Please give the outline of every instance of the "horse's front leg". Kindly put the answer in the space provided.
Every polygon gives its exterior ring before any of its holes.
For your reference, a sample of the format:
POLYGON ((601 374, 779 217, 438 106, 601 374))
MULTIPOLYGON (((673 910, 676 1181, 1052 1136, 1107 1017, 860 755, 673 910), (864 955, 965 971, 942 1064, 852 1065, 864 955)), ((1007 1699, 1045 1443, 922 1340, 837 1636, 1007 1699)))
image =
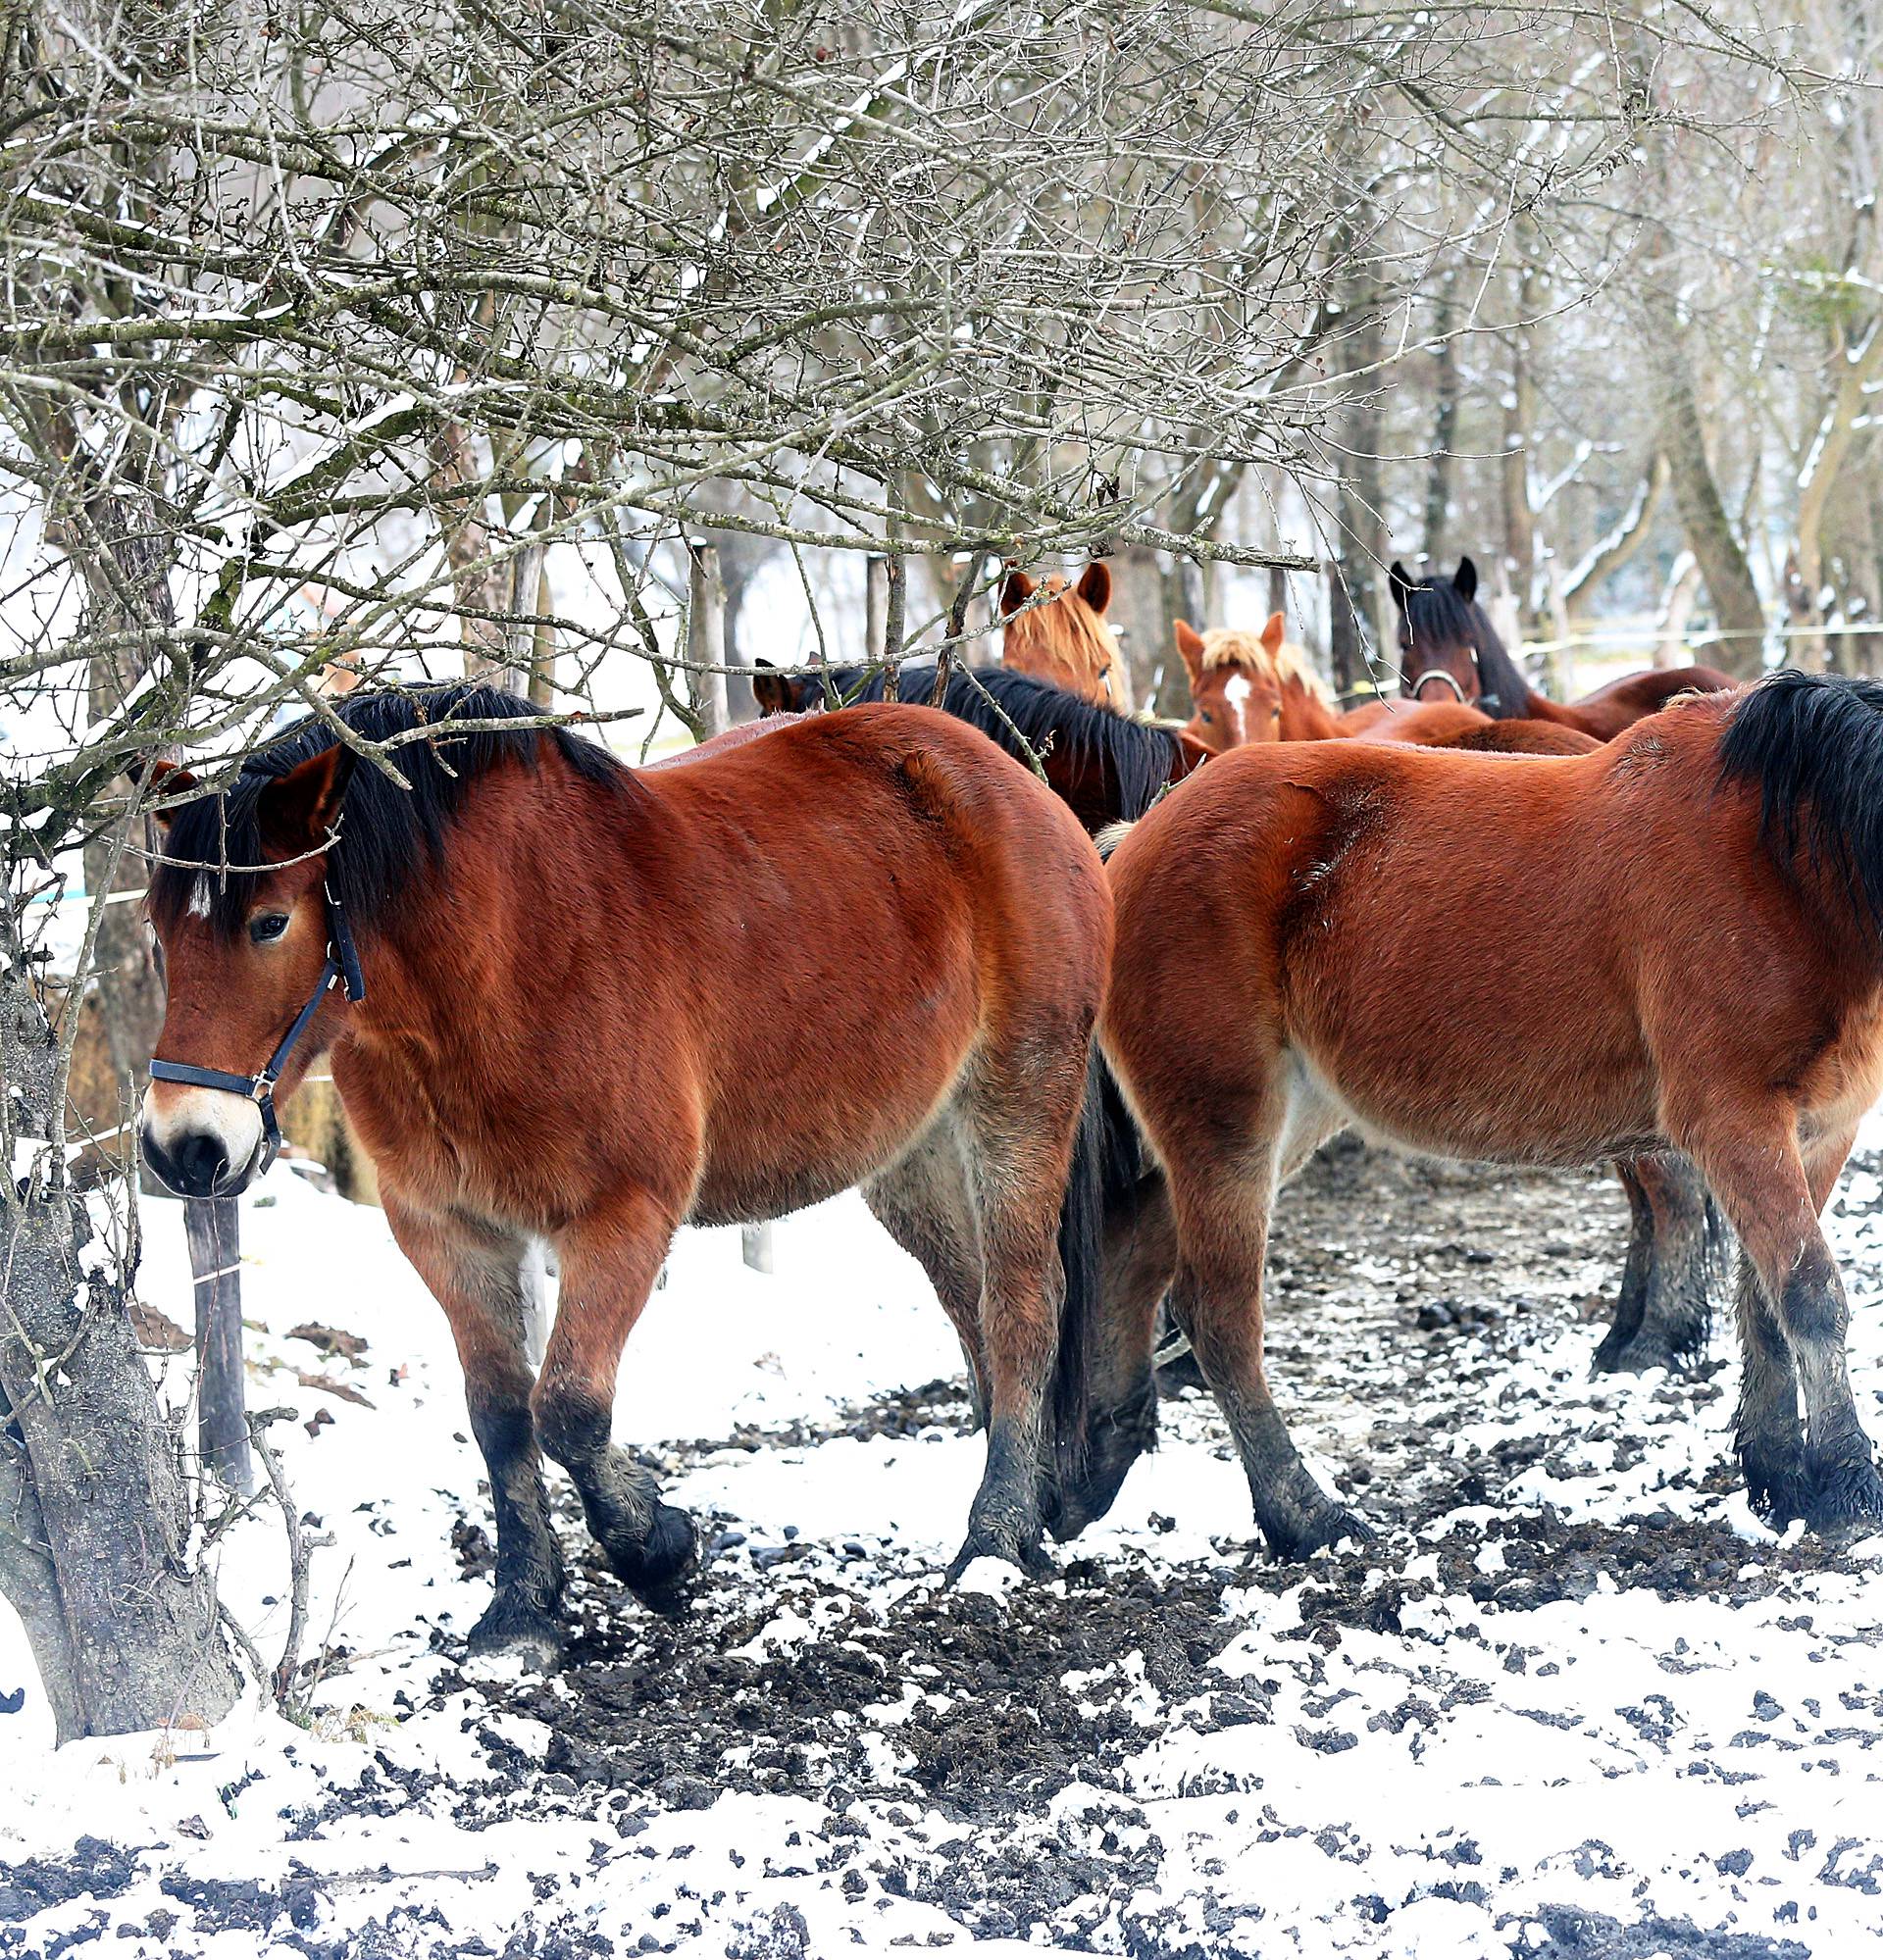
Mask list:
POLYGON ((612 1413, 620 1356, 651 1290, 679 1224, 680 1208, 636 1189, 585 1216, 560 1234, 561 1285, 558 1313, 532 1400, 536 1435, 545 1451, 569 1471, 581 1497, 588 1526, 619 1577, 646 1603, 664 1612, 678 1604, 678 1588, 693 1563, 696 1538, 687 1514, 659 1502, 656 1480, 611 1440, 612 1413))
POLYGON ((528 1243, 522 1236, 457 1212, 421 1209, 382 1186, 382 1201, 395 1239, 446 1312, 462 1363, 471 1429, 486 1463, 496 1526, 495 1598, 470 1634, 473 1652, 514 1651, 547 1665, 561 1652, 562 1560, 549 1519, 530 1403, 533 1381, 526 1345, 531 1295, 523 1275, 528 1243))

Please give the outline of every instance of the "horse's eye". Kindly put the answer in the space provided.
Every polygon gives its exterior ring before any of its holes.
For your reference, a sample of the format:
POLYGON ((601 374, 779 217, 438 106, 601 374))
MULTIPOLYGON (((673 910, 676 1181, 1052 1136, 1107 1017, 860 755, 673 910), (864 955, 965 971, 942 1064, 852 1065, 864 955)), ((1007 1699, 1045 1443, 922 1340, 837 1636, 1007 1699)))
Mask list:
POLYGON ((252 942, 259 944, 279 939, 285 931, 289 923, 288 915, 281 913, 264 913, 250 920, 248 930, 252 942))
POLYGON ((1215 721, 1213 713, 1209 711, 1203 711, 1200 716, 1201 722, 1206 726, 1213 726, 1215 721))

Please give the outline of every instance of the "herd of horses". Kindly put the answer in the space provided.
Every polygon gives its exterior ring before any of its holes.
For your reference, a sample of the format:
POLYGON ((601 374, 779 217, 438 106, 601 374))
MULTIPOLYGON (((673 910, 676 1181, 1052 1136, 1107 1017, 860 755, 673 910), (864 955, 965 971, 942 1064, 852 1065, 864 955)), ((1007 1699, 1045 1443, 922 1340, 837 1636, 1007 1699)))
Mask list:
POLYGON ((1043 1570, 1043 1533, 1066 1539, 1104 1512, 1155 1430, 1159 1313, 1181 1328, 1239 1445, 1263 1538, 1292 1557, 1365 1529, 1303 1466, 1271 1394, 1262 1359, 1264 1250, 1276 1191, 1343 1127, 1427 1153, 1512 1166, 1616 1164, 1633 1228, 1603 1367, 1673 1366, 1703 1350, 1722 1218, 1739 1239, 1737 1452, 1761 1514, 1832 1533, 1883 1517, 1883 1489, 1846 1372, 1846 1300, 1818 1217, 1883 1078, 1883 683, 1782 671, 1747 688, 1702 667, 1649 672, 1563 706, 1531 689, 1478 604, 1469 560, 1450 578, 1394 575, 1401 693, 1340 714, 1273 617, 1260 633, 1177 631, 1195 711, 1181 728, 1126 714, 1102 565, 1071 584, 1009 580, 1003 665, 760 673, 761 722, 636 770, 572 730, 521 726, 528 704, 473 683, 366 689, 262 747, 221 792, 161 764, 146 780, 167 835, 149 899, 170 994, 140 1131, 150 1168, 187 1195, 239 1191, 273 1154, 274 1107, 321 1052, 376 1168, 391 1231, 450 1318, 497 1520, 496 1591, 474 1647, 557 1651, 563 1571, 543 1490, 543 1455, 565 1466, 614 1571, 649 1603, 673 1602, 694 1560, 693 1526, 610 1432, 622 1352, 681 1225, 768 1219, 852 1186, 927 1273, 962 1342, 989 1447, 961 1552, 1043 1570), (535 1241, 560 1263, 560 1307, 538 1367, 527 1343, 535 1241))

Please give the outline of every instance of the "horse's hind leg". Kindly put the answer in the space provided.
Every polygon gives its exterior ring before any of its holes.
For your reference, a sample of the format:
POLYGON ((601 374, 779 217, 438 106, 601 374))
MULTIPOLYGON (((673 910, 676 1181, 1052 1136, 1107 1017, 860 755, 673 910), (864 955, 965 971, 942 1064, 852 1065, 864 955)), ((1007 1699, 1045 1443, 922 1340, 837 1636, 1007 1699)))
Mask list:
POLYGON ((1746 1368, 1736 1432, 1749 1485, 1776 1523, 1800 1515, 1816 1530, 1883 1517, 1883 1483, 1852 1394, 1845 1347, 1849 1303, 1817 1217, 1843 1165, 1850 1136, 1814 1144, 1807 1163, 1801 1155, 1789 1112, 1774 1112, 1771 1123, 1692 1150, 1738 1233, 1750 1273, 1743 1270, 1738 1303, 1746 1368), (1802 1391, 1806 1428, 1799 1433, 1796 1395, 1802 1391))
POLYGON ((975 1211, 983 1279, 980 1321, 989 1376, 988 1456, 981 1484, 971 1507, 966 1539, 949 1568, 950 1581, 981 1555, 1005 1559, 1036 1575, 1051 1569, 1042 1546, 1045 1398, 1057 1349, 1065 1283, 1056 1235, 1086 1082, 1086 1054, 1059 1042, 1016 1041, 1008 1054, 978 1062, 957 1097, 968 1187, 975 1211))
POLYGON ((1292 1099, 1269 1087, 1253 1093, 1244 1121, 1219 1108, 1206 1126, 1199 1122, 1182 1152, 1172 1150, 1169 1161, 1181 1254, 1170 1302, 1232 1430, 1247 1477, 1256 1523, 1270 1547, 1283 1558, 1297 1558, 1364 1529, 1356 1518, 1325 1493, 1301 1461, 1270 1393, 1263 1362, 1263 1284, 1269 1216, 1280 1168, 1297 1168, 1341 1123, 1340 1113, 1303 1082, 1292 1099))
POLYGON ((524 1238, 461 1214, 419 1211, 382 1187, 382 1202, 393 1235, 446 1312, 463 1367, 471 1429, 486 1463, 496 1526, 495 1598, 469 1636, 473 1651, 513 1650, 546 1661, 560 1650, 562 1636, 557 1623, 563 1581, 560 1553, 549 1519, 530 1403, 533 1380, 525 1342, 532 1302, 525 1275, 528 1246, 524 1238))
POLYGON ((636 1190, 565 1230, 559 1240, 562 1268, 559 1309, 533 1399, 535 1432, 544 1450, 569 1471, 581 1497, 589 1529, 623 1583, 656 1610, 670 1610, 677 1602, 676 1588, 693 1563, 696 1538, 686 1513, 660 1503, 655 1478, 611 1441, 612 1411, 621 1353, 650 1292, 678 1224, 677 1210, 636 1190))
POLYGON ((1630 1197, 1632 1220, 1628 1257, 1614 1326, 1595 1355, 1595 1372, 1639 1372, 1657 1367, 1676 1370, 1692 1366, 1705 1355, 1710 1328, 1711 1294, 1719 1231, 1702 1177, 1684 1157, 1669 1153, 1615 1165, 1630 1197))
POLYGON ((988 1368, 981 1327, 982 1270, 974 1209, 963 1157, 952 1119, 943 1117, 893 1165, 861 1187, 865 1202, 894 1240, 923 1266, 961 1342, 969 1373, 970 1391, 978 1427, 988 1422, 988 1368))
POLYGON ((1654 1239, 1654 1213, 1639 1174, 1639 1160, 1616 1160, 1613 1167, 1629 1204, 1630 1230, 1620 1287, 1611 1326, 1593 1357, 1591 1372, 1598 1375, 1621 1371, 1622 1358, 1640 1331, 1646 1307, 1649 1270, 1652 1263, 1654 1239))

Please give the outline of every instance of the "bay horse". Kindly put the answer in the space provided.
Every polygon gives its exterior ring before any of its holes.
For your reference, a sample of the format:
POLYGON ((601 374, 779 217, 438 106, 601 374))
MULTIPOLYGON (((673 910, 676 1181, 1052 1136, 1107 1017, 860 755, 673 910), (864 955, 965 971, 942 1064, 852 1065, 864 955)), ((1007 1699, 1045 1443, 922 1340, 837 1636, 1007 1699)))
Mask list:
POLYGON ((534 716, 529 703, 485 686, 357 692, 335 710, 349 736, 390 757, 409 789, 312 721, 251 756, 225 793, 207 794, 182 771, 163 777, 175 807, 149 904, 167 967, 170 998, 140 1127, 145 1160, 165 1183, 188 1196, 238 1192, 274 1154, 275 1108, 321 1051, 377 1168, 389 1228, 450 1319, 497 1520, 496 1590, 471 1643, 548 1657, 558 1648, 562 1567, 543 1493, 541 1454, 565 1466, 614 1571, 643 1601, 670 1606, 694 1558, 693 1527, 610 1434, 618 1363, 680 1226, 769 1219, 852 1186, 929 1275, 966 1348, 990 1417, 987 1465, 955 1566, 986 1553, 1042 1570, 1041 1531, 1081 1439, 1078 1324, 1094 1311, 1101 1247, 1089 1042, 1109 971, 1110 902, 1100 860, 1065 806, 975 730, 927 708, 877 705, 814 717, 663 770, 634 771, 575 732, 505 725, 534 716), (537 1374, 525 1356, 526 1254, 540 1239, 559 1254, 561 1305, 537 1374), (779 1042, 781 1020, 819 1038, 779 1042))
MULTIPOLYGON (((1020 760, 1038 759, 1048 786, 1069 805, 1090 834, 1142 815, 1167 787, 1199 768, 1212 752, 1183 729, 1145 722, 1089 702, 1053 683, 1000 666, 951 669, 942 708, 975 727, 1020 760)), ((825 678, 842 702, 881 700, 887 678, 882 667, 829 670, 828 675, 784 675, 760 662, 753 689, 767 718, 806 712, 822 699, 825 678)), ((934 694, 936 667, 928 665, 900 669, 897 691, 904 700, 928 703, 934 694)))
MULTIPOLYGON (((1471 1161, 1566 1166, 1678 1150, 1698 1168, 1740 1238, 1737 1317, 1745 1370, 1734 1432, 1750 1495, 1767 1521, 1834 1532, 1883 1517, 1883 1483, 1857 1414, 1844 1349, 1849 1308, 1818 1219, 1883 1077, 1883 682, 1783 672, 1741 693, 1688 697, 1587 756, 1528 759, 1354 743, 1248 747, 1200 771, 1129 830, 1109 862, 1119 934, 1101 1044, 1166 1176, 1178 1254, 1170 1302, 1236 1434, 1263 1537, 1288 1556, 1333 1541, 1355 1525, 1299 1461, 1272 1396, 1262 1363, 1263 1259, 1275 1191, 1323 1138, 1350 1123, 1413 1150, 1471 1161), (1501 1033, 1495 1050, 1460 1031, 1456 1000, 1501 1033)), ((1102 1512, 1147 1430, 1152 1315, 1140 1298, 1111 1297, 1091 1366, 1094 1450, 1089 1481, 1066 1499, 1073 1516, 1102 1512)))
MULTIPOLYGON (((1190 727, 1221 749, 1266 740, 1361 739, 1502 754, 1576 755, 1601 746, 1594 736, 1555 722, 1492 718, 1466 701, 1377 701, 1338 715, 1302 650, 1285 643, 1283 614, 1276 612, 1258 636, 1227 628, 1199 634, 1184 621, 1176 622, 1177 646, 1189 669, 1197 717, 1190 727)), ((1695 1172, 1674 1156, 1615 1163, 1629 1208, 1629 1234, 1613 1323, 1592 1360, 1594 1373, 1682 1370, 1704 1359, 1710 1332, 1711 1288, 1723 1262, 1721 1223, 1695 1172)))
POLYGON ((1557 704, 1531 687, 1476 599, 1477 572, 1471 559, 1464 556, 1452 578, 1431 577, 1415 580, 1397 560, 1390 569, 1389 582, 1398 614, 1402 694, 1412 701, 1447 698, 1480 707, 1495 718, 1549 722, 1605 742, 1683 693, 1730 691, 1739 684, 1730 676, 1702 665, 1647 670, 1619 678, 1570 705, 1557 704))
POLYGON ((1093 704, 1128 713, 1133 705, 1129 675, 1105 617, 1113 593, 1110 570, 1100 559, 1092 561, 1075 584, 1050 574, 1037 582, 1019 568, 1009 570, 1002 588, 1000 607, 1003 629, 1002 664, 1013 671, 1044 679, 1093 704), (1041 589, 1051 595, 1036 605, 1026 604, 1041 589))

